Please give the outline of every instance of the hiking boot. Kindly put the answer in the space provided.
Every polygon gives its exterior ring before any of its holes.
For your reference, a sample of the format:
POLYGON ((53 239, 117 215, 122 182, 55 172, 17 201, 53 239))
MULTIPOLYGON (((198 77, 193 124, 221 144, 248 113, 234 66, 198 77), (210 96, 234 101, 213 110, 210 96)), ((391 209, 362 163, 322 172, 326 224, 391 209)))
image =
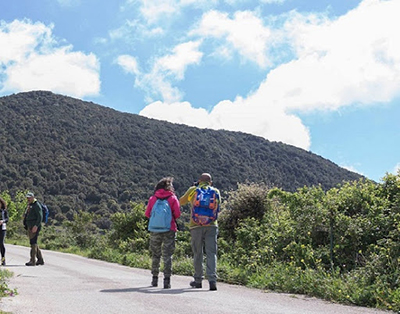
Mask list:
POLYGON ((171 288, 170 279, 169 277, 165 278, 164 279, 164 289, 169 289, 171 288))
POLYGON ((25 263, 26 266, 36 266, 36 262, 37 248, 38 247, 37 244, 32 244, 31 247, 30 253, 30 257, 31 257, 29 262, 25 263))
POLYGON ((194 288, 202 288, 202 284, 201 282, 191 281, 190 284, 191 287, 194 288))
POLYGON ((40 248, 39 250, 39 246, 36 245, 36 254, 37 260, 36 265, 44 265, 44 261, 40 248))
POLYGON ((152 279, 151 286, 156 287, 158 286, 158 277, 157 276, 153 276, 152 279))
POLYGON ((44 265, 44 261, 45 260, 41 259, 37 261, 36 264, 37 265, 44 265))
POLYGON ((209 290, 214 291, 216 291, 217 290, 217 286, 215 281, 210 281, 209 284, 209 290))

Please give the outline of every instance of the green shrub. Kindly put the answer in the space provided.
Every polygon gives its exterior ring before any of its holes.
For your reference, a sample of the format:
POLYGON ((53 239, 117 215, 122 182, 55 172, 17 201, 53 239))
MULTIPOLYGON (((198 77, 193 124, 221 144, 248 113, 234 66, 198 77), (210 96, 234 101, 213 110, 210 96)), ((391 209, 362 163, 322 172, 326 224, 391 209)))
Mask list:
POLYGON ((9 278, 12 276, 12 273, 6 269, 0 269, 0 297, 11 296, 17 294, 17 290, 15 289, 11 289, 8 287, 7 280, 9 278))
POLYGON ((238 184, 238 189, 235 191, 231 191, 228 195, 228 201, 224 204, 224 208, 219 217, 219 222, 221 226, 221 235, 227 239, 234 239, 236 235, 234 231, 238 226, 241 220, 247 218, 254 218, 257 220, 261 220, 264 215, 268 210, 270 204, 267 198, 267 194, 269 189, 266 185, 253 183, 249 184, 238 184))
POLYGON ((172 265, 172 270, 174 274, 176 274, 188 276, 192 276, 193 274, 193 258, 187 257, 182 257, 178 259, 174 259, 172 265))

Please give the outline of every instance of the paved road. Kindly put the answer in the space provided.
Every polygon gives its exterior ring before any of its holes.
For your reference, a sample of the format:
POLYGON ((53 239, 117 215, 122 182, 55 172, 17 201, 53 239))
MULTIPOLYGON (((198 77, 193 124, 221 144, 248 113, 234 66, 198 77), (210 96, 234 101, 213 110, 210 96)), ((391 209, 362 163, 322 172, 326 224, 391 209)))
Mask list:
POLYGON ((225 313, 302 314, 382 314, 387 312, 364 308, 338 305, 312 298, 296 295, 269 293, 243 287, 220 283, 218 285, 218 291, 209 291, 207 281, 203 285, 203 289, 193 289, 187 286, 191 278, 183 276, 172 276, 172 289, 166 289, 150 287, 151 276, 149 270, 137 269, 106 262, 94 260, 74 255, 49 251, 43 251, 46 264, 44 266, 28 267, 24 265, 29 255, 29 248, 19 246, 7 245, 7 268, 15 274, 9 283, 9 287, 18 289, 18 296, 3 298, 0 302, 0 310, 16 314, 35 313, 47 314, 70 313, 76 314, 89 313, 97 314, 150 313, 192 314, 201 313, 225 313))

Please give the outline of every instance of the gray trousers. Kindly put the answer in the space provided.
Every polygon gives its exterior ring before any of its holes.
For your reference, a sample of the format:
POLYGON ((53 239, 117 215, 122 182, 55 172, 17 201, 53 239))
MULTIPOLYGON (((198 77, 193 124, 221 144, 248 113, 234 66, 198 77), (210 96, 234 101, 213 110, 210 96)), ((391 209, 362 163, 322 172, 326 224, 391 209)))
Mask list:
POLYGON ((203 226, 190 229, 191 235, 191 244, 194 257, 194 278, 196 282, 201 282, 203 278, 203 250, 205 251, 206 257, 206 274, 209 281, 216 281, 217 279, 216 266, 217 268, 217 242, 218 228, 215 226, 203 226))
POLYGON ((176 232, 172 231, 161 233, 157 233, 151 232, 150 237, 150 250, 152 254, 152 269, 151 271, 153 276, 158 276, 160 268, 161 256, 163 257, 164 267, 164 277, 167 278, 171 277, 172 271, 172 256, 174 252, 175 248, 175 238, 176 232))

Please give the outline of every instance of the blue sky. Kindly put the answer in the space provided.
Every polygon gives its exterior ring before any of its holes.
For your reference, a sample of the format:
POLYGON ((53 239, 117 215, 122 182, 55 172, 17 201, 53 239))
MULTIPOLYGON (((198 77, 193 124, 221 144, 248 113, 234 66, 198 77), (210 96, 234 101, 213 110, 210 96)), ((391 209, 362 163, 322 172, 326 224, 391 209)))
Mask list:
POLYGON ((400 27, 400 1, 396 0, 184 0, 34 0, 0 0, 0 96, 31 90, 47 90, 93 102, 122 111, 197 127, 240 131, 303 148, 379 182, 386 173, 396 173, 400 167, 400 37, 397 31, 400 27))

